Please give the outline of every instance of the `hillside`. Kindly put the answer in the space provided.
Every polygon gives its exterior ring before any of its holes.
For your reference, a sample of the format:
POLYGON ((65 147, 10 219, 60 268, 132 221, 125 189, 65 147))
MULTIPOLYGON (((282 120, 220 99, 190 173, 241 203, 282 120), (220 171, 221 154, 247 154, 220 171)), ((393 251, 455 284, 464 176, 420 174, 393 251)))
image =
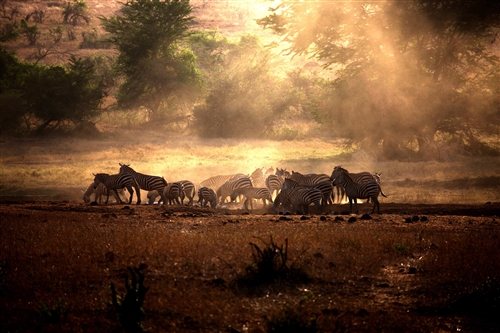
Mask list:
MULTIPOLYGON (((111 55, 116 53, 111 49, 96 49, 82 48, 83 35, 95 33, 99 36, 103 34, 98 16, 110 17, 120 11, 120 1, 106 1, 90 0, 86 1, 90 20, 87 24, 82 20, 75 26, 66 24, 62 25, 63 18, 62 14, 65 1, 36 0, 32 1, 8 1, 3 2, 3 16, 0 20, 4 23, 9 21, 9 17, 20 19, 31 15, 28 21, 30 25, 34 24, 35 13, 41 13, 42 22, 37 24, 42 31, 42 35, 35 45, 29 45, 26 39, 22 37, 15 41, 6 44, 7 49, 15 50, 20 58, 30 61, 36 61, 42 58, 39 63, 48 64, 64 63, 71 54, 81 58, 97 52, 103 54, 111 55), (49 30, 61 25, 63 29, 63 35, 59 42, 54 42, 54 37, 49 30)), ((274 6, 274 2, 266 1, 205 1, 195 0, 190 2, 193 8, 193 29, 210 30, 218 30, 222 35, 234 40, 244 34, 258 35, 264 45, 269 44, 277 38, 256 24, 255 19, 262 18, 267 14, 268 8, 274 6)), ((305 63, 303 59, 294 59, 300 67, 305 63)))

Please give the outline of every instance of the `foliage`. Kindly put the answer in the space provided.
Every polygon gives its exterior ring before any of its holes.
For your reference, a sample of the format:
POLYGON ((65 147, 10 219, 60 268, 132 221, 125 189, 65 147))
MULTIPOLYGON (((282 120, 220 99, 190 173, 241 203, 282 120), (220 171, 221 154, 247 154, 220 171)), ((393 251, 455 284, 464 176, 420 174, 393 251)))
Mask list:
POLYGON ((122 327, 127 332, 143 332, 141 322, 144 315, 144 311, 142 308, 148 288, 144 286, 144 275, 141 271, 147 267, 144 264, 137 268, 128 267, 128 271, 131 276, 130 284, 128 275, 125 276, 125 287, 127 291, 124 297, 121 298, 124 300, 119 299, 117 295, 116 289, 113 283, 111 284, 112 298, 112 302, 118 314, 118 317, 122 327))
POLYGON ((80 48, 85 49, 108 49, 112 47, 111 43, 108 43, 110 42, 104 40, 104 38, 100 36, 95 28, 94 28, 89 31, 86 31, 82 32, 82 41, 80 44, 80 48))
POLYGON ((37 24, 35 23, 34 25, 30 26, 28 22, 23 19, 20 21, 19 34, 24 35, 30 45, 35 45, 35 44, 40 37, 41 36, 41 32, 37 24))
POLYGON ((110 34, 108 40, 117 48, 120 53, 117 60, 117 71, 124 76, 124 82, 120 87, 118 95, 118 104, 124 108, 136 108, 145 107, 151 111, 151 118, 157 121, 164 120, 178 112, 182 111, 180 106, 186 101, 195 101, 201 83, 199 72, 196 66, 196 59, 192 52, 177 45, 186 35, 192 9, 188 1, 184 0, 162 1, 135 0, 124 3, 120 14, 109 18, 101 17, 102 26, 110 34))
POLYGON ((96 74, 94 65, 90 59, 77 59, 72 57, 69 64, 65 67, 61 66, 48 66, 25 63, 19 60, 12 54, 2 51, 1 66, 5 70, 0 78, 0 99, 6 103, 2 105, 2 125, 1 130, 7 132, 18 132, 23 126, 25 132, 43 133, 50 129, 55 130, 68 121, 76 125, 88 121, 100 113, 99 106, 105 94, 103 80, 96 74))
POLYGON ((318 120, 341 136, 348 138, 375 152, 381 152, 388 158, 412 157, 416 151, 420 157, 435 157, 435 139, 441 133, 448 134, 470 154, 490 153, 490 149, 481 140, 482 136, 497 132, 500 125, 500 113, 497 82, 500 78, 498 57, 492 53, 491 44, 496 42, 500 20, 498 4, 493 5, 490 1, 412 1, 369 4, 355 2, 333 3, 307 1, 281 5, 273 9, 271 14, 258 21, 262 26, 270 28, 290 45, 288 52, 292 54, 310 54, 336 73, 337 77, 324 92, 317 110, 318 120))
POLYGON ((87 13, 88 10, 87 5, 85 0, 71 0, 73 1, 68 1, 62 12, 63 20, 63 24, 71 24, 75 26, 82 20, 88 24, 90 22, 90 18, 87 13))
POLYGON ((201 60, 200 67, 204 69, 205 79, 208 88, 204 102, 196 106, 193 111, 196 129, 201 136, 225 138, 238 137, 257 138, 265 136, 270 137, 274 135, 273 128, 275 123, 288 109, 290 105, 296 101, 291 96, 289 84, 281 80, 272 73, 272 56, 262 45, 257 37, 252 35, 245 35, 241 37, 238 43, 233 43, 222 37, 215 32, 197 32, 190 36, 189 45, 201 60))

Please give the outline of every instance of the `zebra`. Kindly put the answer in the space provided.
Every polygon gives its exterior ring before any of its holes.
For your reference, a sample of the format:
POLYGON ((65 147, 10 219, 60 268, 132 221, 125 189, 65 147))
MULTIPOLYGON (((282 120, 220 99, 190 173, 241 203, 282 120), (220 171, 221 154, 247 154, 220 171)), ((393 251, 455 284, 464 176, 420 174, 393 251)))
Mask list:
POLYGON ((301 185, 311 186, 325 181, 330 181, 330 177, 327 176, 329 175, 323 174, 310 174, 304 175, 299 172, 292 171, 292 173, 289 178, 296 181, 301 185))
POLYGON ((371 198, 374 203, 373 208, 371 213, 373 214, 376 207, 379 214, 380 212, 380 204, 378 200, 379 192, 385 197, 381 190, 380 186, 375 180, 368 182, 362 183, 358 183, 354 182, 347 170, 337 166, 333 172, 337 171, 334 179, 333 180, 333 185, 342 184, 349 199, 351 214, 352 212, 352 203, 354 199, 354 202, 357 215, 359 212, 357 205, 357 198, 364 199, 371 198))
MULTIPOLYGON (((182 181, 177 181, 172 183, 178 183, 182 185, 183 191, 183 195, 180 196, 182 206, 184 203, 184 199, 186 196, 189 200, 188 205, 193 205, 193 199, 196 194, 195 190, 195 186, 191 181, 187 180, 180 180, 182 181)), ((159 191, 154 190, 148 192, 147 196, 149 200, 149 204, 153 204, 158 197, 160 196, 158 192, 159 191)))
MULTIPOLYGON (((166 203, 166 200, 163 194, 163 188, 167 185, 167 181, 162 177, 142 174, 137 172, 128 165, 120 163, 119 162, 120 168, 119 174, 131 174, 134 178, 141 189, 150 191, 157 190, 159 194, 162 198, 163 203, 166 203)), ((140 190, 137 195, 140 197, 140 190)))
POLYGON ((262 199, 265 208, 267 201, 273 203, 269 189, 262 187, 247 187, 245 188, 238 188, 233 191, 231 195, 231 201, 235 201, 235 199, 241 195, 245 196, 246 199, 244 203, 245 208, 248 210, 248 201, 250 203, 251 210, 253 210, 253 199, 257 200, 262 199))
POLYGON ((219 203, 224 203, 226 198, 232 194, 235 189, 240 188, 249 187, 253 187, 252 180, 248 177, 243 177, 245 178, 240 178, 232 180, 229 181, 223 184, 216 192, 219 203))
POLYGON ((313 185, 301 185, 296 181, 291 178, 287 178, 289 179, 285 179, 283 184, 282 189, 299 188, 313 188, 317 189, 321 191, 322 195, 321 203, 322 211, 325 211, 327 205, 332 203, 331 199, 333 195, 333 187, 330 181, 322 181, 313 185))
POLYGON ((198 195, 199 199, 198 201, 202 207, 206 207, 207 203, 210 203, 211 208, 216 208, 217 202, 217 198, 216 194, 214 190, 208 187, 200 187, 198 191, 198 195))
POLYGON ((181 180, 176 182, 179 183, 183 186, 184 197, 183 197, 181 197, 182 201, 182 205, 185 196, 186 197, 189 199, 188 205, 193 205, 193 197, 194 199, 196 193, 195 186, 191 181, 187 180, 181 180))
POLYGON ((216 191, 225 183, 231 180, 232 180, 244 177, 248 177, 249 176, 239 173, 238 174, 226 175, 220 175, 214 176, 204 180, 200 183, 200 187, 207 187, 212 189, 216 191))
MULTIPOLYGON (((119 198, 117 190, 120 189, 127 188, 128 192, 130 193, 129 204, 131 204, 133 197, 134 192, 133 188, 135 188, 137 197, 137 204, 141 204, 140 190, 139 186, 136 181, 134 177, 130 174, 117 174, 111 175, 103 173, 94 174, 94 189, 97 189, 100 183, 104 184, 107 189, 107 196, 105 204, 107 204, 109 199, 109 195, 111 191, 114 191, 119 198)), ((119 199, 119 203, 121 203, 121 199, 119 199)))
POLYGON ((257 187, 265 187, 265 183, 266 179, 262 170, 265 168, 257 168, 250 176, 251 179, 254 186, 257 187))
MULTIPOLYGON (((359 184, 371 182, 376 181, 380 187, 381 183, 381 173, 359 172, 361 173, 350 173, 345 169, 339 166, 334 168, 330 177, 330 181, 337 177, 342 169, 346 171, 354 182, 359 184)), ((345 196, 345 190, 340 183, 337 187, 337 191, 339 198, 339 204, 345 196)), ((385 197, 385 194, 380 190, 383 196, 385 197)), ((367 203, 369 202, 370 198, 367 198, 367 203)))
POLYGON ((283 185, 285 178, 282 176, 272 174, 267 177, 265 182, 266 186, 269 190, 270 191, 272 196, 275 197, 274 194, 276 191, 276 196, 281 189, 283 185))
MULTIPOLYGON (((91 202, 91 197, 93 194, 95 198, 94 201, 96 203, 102 204, 102 196, 107 195, 107 190, 106 186, 102 183, 100 183, 94 190, 94 183, 91 183, 88 187, 86 191, 82 190, 83 194, 83 200, 86 204, 91 202)), ((117 203, 121 200, 121 196, 123 193, 123 189, 120 189, 118 194, 119 198, 118 198, 116 193, 113 192, 113 194, 117 203)))
MULTIPOLYGON (((171 183, 164 187, 163 194, 164 197, 169 200, 169 204, 177 203, 177 205, 181 205, 181 201, 183 202, 184 198, 184 190, 182 184, 177 182, 173 182, 175 183, 171 183), (181 200, 179 200, 180 197, 181 200)), ((163 203, 166 204, 166 202, 163 203)))
POLYGON ((273 207, 275 213, 279 210, 280 204, 285 209, 289 208, 294 212, 299 212, 302 214, 308 214, 308 208, 311 203, 315 205, 317 214, 322 210, 321 204, 321 200, 323 195, 319 189, 306 187, 302 186, 297 187, 293 188, 282 189, 276 198, 274 202, 273 207))
POLYGON ((275 175, 280 176, 284 178, 289 178, 291 176, 290 172, 285 169, 281 168, 279 169, 277 168, 275 172, 275 175))

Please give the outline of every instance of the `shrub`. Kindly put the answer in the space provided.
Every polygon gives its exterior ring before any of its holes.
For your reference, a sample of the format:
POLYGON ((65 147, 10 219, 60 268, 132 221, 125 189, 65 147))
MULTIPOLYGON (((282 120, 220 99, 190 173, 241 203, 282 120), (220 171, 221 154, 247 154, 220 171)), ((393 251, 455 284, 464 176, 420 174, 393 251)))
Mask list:
POLYGON ((112 302, 117 312, 120 323, 123 329, 127 332, 143 332, 141 322, 144 315, 144 311, 142 308, 146 293, 150 289, 144 286, 144 275, 141 271, 147 267, 143 264, 136 268, 127 267, 131 277, 130 284, 128 275, 125 275, 125 287, 127 291, 124 297, 118 297, 114 284, 111 284, 112 298, 112 302))
POLYGON ((300 269, 295 268, 288 265, 288 239, 285 239, 285 244, 277 245, 273 240, 271 235, 269 244, 261 240, 266 246, 262 248, 255 243, 251 243, 253 263, 246 268, 246 274, 236 280, 236 285, 240 287, 249 288, 255 288, 263 285, 276 284, 288 284, 305 283, 309 281, 307 274, 300 269))

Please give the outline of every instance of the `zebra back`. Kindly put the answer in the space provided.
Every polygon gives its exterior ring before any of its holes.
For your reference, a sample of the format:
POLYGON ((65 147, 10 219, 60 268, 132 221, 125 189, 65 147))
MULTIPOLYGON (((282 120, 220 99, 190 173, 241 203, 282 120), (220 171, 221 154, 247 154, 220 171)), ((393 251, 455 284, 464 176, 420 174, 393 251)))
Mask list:
POLYGON ((292 173, 290 177, 290 179, 294 180, 300 184, 298 185, 302 185, 311 186, 325 181, 329 181, 331 179, 325 174, 310 174, 304 175, 299 172, 292 171, 292 173))
POLYGON ((200 182, 200 187, 207 187, 212 189, 216 191, 225 183, 231 180, 237 179, 242 177, 246 177, 246 175, 239 173, 238 174, 224 175, 219 175, 211 177, 200 182))
POLYGON ((282 187, 284 182, 284 177, 271 174, 266 178, 266 182, 265 183, 267 188, 270 190, 271 194, 275 193, 273 192, 281 190, 282 187))
POLYGON ((234 201, 238 196, 243 195, 247 198, 250 199, 261 199, 268 200, 272 203, 271 195, 269 189, 261 187, 247 187, 245 188, 238 188, 234 190, 230 197, 231 197, 231 201, 234 201))

